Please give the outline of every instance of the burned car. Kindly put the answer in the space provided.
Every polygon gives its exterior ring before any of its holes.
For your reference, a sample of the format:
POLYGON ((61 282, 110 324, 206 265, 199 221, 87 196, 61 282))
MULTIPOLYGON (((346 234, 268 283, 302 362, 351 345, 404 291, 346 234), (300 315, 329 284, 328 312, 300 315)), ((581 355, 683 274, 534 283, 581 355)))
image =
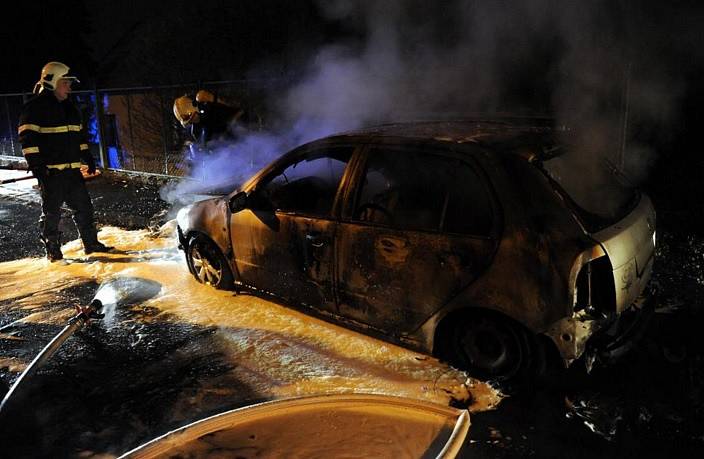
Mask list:
POLYGON ((253 289, 277 296, 286 303, 350 327, 440 357, 478 377, 513 380, 538 371, 550 351, 568 365, 592 347, 616 352, 637 327, 645 310, 642 294, 651 274, 655 244, 655 213, 649 197, 609 176, 602 181, 612 188, 599 185, 600 199, 581 197, 578 188, 582 179, 566 176, 563 161, 570 151, 551 127, 498 122, 457 121, 396 124, 345 133, 314 141, 285 154, 228 195, 200 201, 178 213, 178 236, 191 273, 200 281, 221 289, 253 289))

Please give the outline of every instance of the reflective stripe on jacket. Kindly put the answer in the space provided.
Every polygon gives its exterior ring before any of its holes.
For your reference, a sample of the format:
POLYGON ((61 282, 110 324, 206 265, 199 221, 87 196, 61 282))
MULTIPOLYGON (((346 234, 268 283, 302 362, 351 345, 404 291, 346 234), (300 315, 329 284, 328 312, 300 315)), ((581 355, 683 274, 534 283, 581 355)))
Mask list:
POLYGON ((62 102, 58 101, 52 91, 44 90, 38 95, 29 100, 23 107, 20 117, 18 131, 23 153, 27 161, 29 168, 78 162, 83 161, 88 164, 91 159, 86 134, 79 110, 69 99, 62 102))

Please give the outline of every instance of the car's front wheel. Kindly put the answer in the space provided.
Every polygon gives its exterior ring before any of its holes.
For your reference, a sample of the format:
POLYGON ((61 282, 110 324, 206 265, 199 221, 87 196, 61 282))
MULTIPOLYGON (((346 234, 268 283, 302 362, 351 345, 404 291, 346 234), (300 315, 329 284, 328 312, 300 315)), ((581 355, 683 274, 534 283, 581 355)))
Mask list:
POLYGON ((216 245, 203 235, 198 235, 193 238, 188 245, 187 256, 187 261, 191 272, 199 282, 210 285, 218 289, 229 290, 234 290, 233 276, 224 256, 216 245))

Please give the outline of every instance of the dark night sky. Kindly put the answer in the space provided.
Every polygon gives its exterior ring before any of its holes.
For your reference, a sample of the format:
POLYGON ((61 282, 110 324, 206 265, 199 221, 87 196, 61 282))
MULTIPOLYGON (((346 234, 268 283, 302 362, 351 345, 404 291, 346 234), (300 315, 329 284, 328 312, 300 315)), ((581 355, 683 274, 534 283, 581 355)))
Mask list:
POLYGON ((251 68, 264 61, 280 62, 321 45, 339 33, 334 21, 322 21, 314 1, 263 0, 255 2, 233 2, 222 0, 206 0, 195 2, 182 0, 162 1, 149 0, 104 2, 100 0, 47 0, 42 2, 17 4, 5 19, 6 25, 0 33, 0 50, 14 70, 0 77, 0 93, 27 91, 31 89, 43 64, 51 60, 66 62, 80 77, 84 86, 92 87, 97 80, 99 86, 124 86, 183 83, 244 77, 251 68))
MULTIPOLYGON (((630 0, 578 2, 546 0, 507 1, 453 0, 442 5, 460 5, 476 19, 462 24, 451 8, 442 8, 417 0, 374 2, 367 0, 262 0, 255 2, 216 0, 188 1, 184 0, 156 1, 49 0, 20 3, 5 15, 5 25, 0 32, 0 48, 8 70, 0 76, 0 93, 30 91, 43 64, 53 59, 65 62, 82 78, 83 88, 190 83, 243 78, 249 76, 276 76, 302 73, 326 46, 343 43, 347 51, 386 43, 378 31, 384 29, 384 20, 398 29, 398 56, 421 54, 429 49, 438 56, 448 49, 454 50, 435 61, 419 58, 415 69, 412 57, 396 75, 383 63, 373 76, 389 72, 389 78, 398 79, 414 71, 427 80, 457 77, 451 67, 456 64, 458 75, 466 74, 463 91, 486 95, 479 107, 504 106, 507 98, 520 107, 532 107, 543 112, 556 90, 555 81, 571 70, 563 62, 579 60, 579 46, 601 67, 601 79, 617 78, 618 69, 601 64, 613 56, 632 62, 635 78, 651 76, 682 96, 678 109, 685 110, 687 97, 699 97, 704 56, 703 11, 696 1, 663 2, 630 0), (524 3, 536 11, 529 17, 515 5, 524 3), (491 65, 485 75, 469 68, 476 61, 476 67, 491 65), (591 23, 580 18, 584 3, 591 23), (439 65, 444 73, 438 78, 432 70, 439 65), (399 8, 410 11, 400 19, 399 8), (401 8, 374 6, 403 4, 401 8), (472 40, 471 46, 462 45, 461 40, 472 40)), ((586 62, 579 72, 590 71, 586 62)))
MULTIPOLYGON (((40 3, 22 2, 6 14, 0 41, 6 64, 14 69, 0 77, 0 92, 22 91, 31 88, 42 65, 49 60, 62 60, 74 68, 87 81, 101 80, 123 84, 155 84, 185 79, 202 80, 240 77, 265 62, 295 72, 316 50, 327 44, 363 38, 368 32, 351 5, 368 5, 381 2, 342 0, 309 0, 292 2, 285 0, 262 0, 255 2, 234 2, 223 0, 206 0, 191 2, 183 0, 157 1, 46 0, 40 3), (146 72, 140 68, 150 61, 165 65, 146 72)), ((688 84, 696 84, 698 78, 689 74, 701 70, 704 42, 701 30, 704 18, 697 2, 664 2, 625 0, 609 2, 594 0, 595 19, 593 35, 612 33, 608 28, 623 28, 613 32, 615 39, 627 42, 636 61, 641 54, 652 56, 649 71, 681 73, 688 84), (600 22, 611 24, 605 29, 600 22)), ((465 1, 480 18, 484 9, 505 9, 505 14, 493 14, 489 20, 503 17, 510 27, 520 28, 522 17, 513 13, 513 2, 465 1)), ((537 62, 553 59, 561 52, 559 44, 554 46, 548 33, 542 43, 520 56, 507 48, 506 54, 517 61, 537 62)), ((435 7, 418 8, 427 2, 409 0, 396 2, 417 10, 422 19, 432 26, 448 22, 448 36, 452 35, 452 14, 435 7)), ((539 8, 570 10, 572 2, 532 1, 539 8)), ((516 91, 530 91, 515 72, 511 76, 516 91)), ((498 22, 485 27, 499 29, 505 25, 498 22)), ((584 37, 597 43, 599 37, 584 37)), ((610 46, 605 39, 600 45, 610 46)))
MULTIPOLYGON (((626 61, 631 63, 634 120, 638 122, 638 110, 645 114, 638 135, 656 148, 677 151, 679 156, 702 166, 696 136, 701 126, 700 107, 704 101, 702 70, 704 59, 704 11, 697 1, 614 0, 570 1, 543 0, 509 1, 455 0, 439 3, 416 0, 399 1, 343 0, 261 0, 254 2, 217 0, 185 1, 154 1, 50 0, 20 3, 4 14, 5 24, 0 31, 0 46, 6 70, 0 77, 0 93, 30 91, 43 64, 51 59, 65 62, 80 76, 83 88, 192 83, 257 76, 299 75, 316 71, 322 76, 333 54, 335 84, 314 77, 299 93, 298 104, 305 105, 312 95, 325 99, 346 91, 376 90, 355 99, 375 104, 400 87, 407 91, 387 97, 391 102, 426 104, 431 110, 454 109, 453 103, 483 110, 512 108, 579 112, 580 106, 560 105, 562 96, 580 94, 584 103, 619 106, 610 95, 619 87, 626 61), (383 86, 365 85, 368 77, 387 81, 383 86), (467 17, 455 14, 453 7, 464 12, 467 17)), ((393 116, 397 107, 383 107, 383 114, 393 116)))

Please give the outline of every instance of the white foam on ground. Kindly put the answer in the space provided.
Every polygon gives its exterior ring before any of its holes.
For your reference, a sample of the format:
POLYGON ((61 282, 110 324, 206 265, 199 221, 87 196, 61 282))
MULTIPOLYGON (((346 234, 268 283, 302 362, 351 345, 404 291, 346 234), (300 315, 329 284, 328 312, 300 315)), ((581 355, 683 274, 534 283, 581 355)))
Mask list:
POLYGON ((20 309, 28 315, 25 321, 63 324, 73 311, 66 310, 51 314, 43 313, 57 290, 91 280, 101 283, 121 276, 148 279, 162 284, 161 293, 144 304, 164 312, 162 320, 174 320, 219 329, 216 338, 227 350, 237 376, 263 397, 274 398, 327 393, 377 393, 423 399, 447 405, 451 398, 473 400, 472 410, 492 409, 502 397, 492 388, 430 357, 407 350, 314 318, 272 302, 248 295, 237 295, 197 283, 188 272, 183 254, 177 249, 173 232, 174 222, 169 222, 157 238, 145 230, 128 231, 112 227, 103 227, 98 235, 101 241, 118 249, 123 253, 83 255, 80 240, 71 241, 62 247, 66 263, 51 263, 42 258, 30 258, 0 263, 0 301, 18 299, 3 307, 20 309))

